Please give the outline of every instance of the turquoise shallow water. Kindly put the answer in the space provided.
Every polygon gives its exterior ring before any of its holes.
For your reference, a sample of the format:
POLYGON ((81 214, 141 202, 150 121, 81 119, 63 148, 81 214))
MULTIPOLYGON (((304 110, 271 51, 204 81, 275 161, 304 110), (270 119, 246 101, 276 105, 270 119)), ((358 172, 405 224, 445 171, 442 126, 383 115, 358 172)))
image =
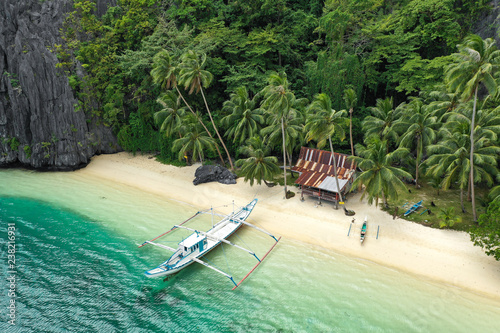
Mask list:
MULTIPOLYGON (((0 170, 0 222, 2 289, 0 296, 0 332, 366 332, 497 332, 500 321, 500 302, 459 289, 410 275, 365 261, 286 239, 282 240, 266 260, 235 292, 229 280, 206 268, 193 265, 166 282, 145 278, 142 273, 163 261, 167 254, 161 249, 137 246, 190 216, 202 207, 192 207, 128 187, 100 180, 81 178, 78 173, 40 173, 16 170, 0 170), (8 224, 14 224, 16 231, 15 326, 8 324, 9 285, 7 278, 12 275, 8 266, 8 224)), ((241 279, 254 265, 252 258, 234 248, 220 247, 207 256, 208 261, 241 279)), ((273 243, 268 237, 253 230, 243 229, 231 240, 263 255, 273 243)), ((173 233, 161 242, 172 245, 185 235, 173 233)), ((193 223, 201 228, 211 222, 207 217, 193 223)))

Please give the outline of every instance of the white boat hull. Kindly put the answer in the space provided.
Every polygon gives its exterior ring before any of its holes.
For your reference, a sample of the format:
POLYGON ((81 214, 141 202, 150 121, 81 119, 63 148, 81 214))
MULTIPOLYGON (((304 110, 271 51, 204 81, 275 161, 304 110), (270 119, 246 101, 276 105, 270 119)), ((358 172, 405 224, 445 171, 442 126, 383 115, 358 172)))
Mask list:
POLYGON ((258 200, 254 199, 253 201, 239 211, 223 219, 206 232, 206 244, 201 251, 198 249, 186 255, 185 250, 182 245, 185 241, 199 236, 196 232, 187 238, 183 242, 179 243, 179 246, 172 256, 166 261, 161 264, 157 267, 145 272, 145 275, 149 277, 159 277, 173 275, 196 261, 192 258, 199 258, 205 255, 222 242, 217 239, 225 239, 238 230, 243 224, 241 221, 245 221, 250 214, 258 200))

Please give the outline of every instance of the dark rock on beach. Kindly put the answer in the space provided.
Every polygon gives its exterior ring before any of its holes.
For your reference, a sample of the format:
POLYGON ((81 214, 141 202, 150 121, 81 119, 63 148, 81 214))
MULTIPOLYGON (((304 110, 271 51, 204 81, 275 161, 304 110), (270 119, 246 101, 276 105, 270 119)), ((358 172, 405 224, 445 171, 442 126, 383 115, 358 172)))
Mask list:
POLYGON ((197 168, 195 174, 195 179, 193 180, 193 184, 196 185, 203 183, 211 182, 216 181, 223 184, 236 184, 236 180, 237 176, 233 173, 227 169, 218 165, 205 165, 197 168))
MULTIPOLYGON (((100 120, 74 108, 79 103, 75 98, 64 71, 56 66, 59 61, 54 51, 55 46, 63 43, 59 33, 66 13, 73 10, 72 0, 45 1, 33 0, 1 0, 0 5, 0 167, 19 166, 52 170, 70 170, 85 166, 93 155, 101 153, 112 153, 119 150, 117 141, 109 127, 104 126, 100 120)), ((106 1, 98 1, 101 12, 105 12, 106 1)))

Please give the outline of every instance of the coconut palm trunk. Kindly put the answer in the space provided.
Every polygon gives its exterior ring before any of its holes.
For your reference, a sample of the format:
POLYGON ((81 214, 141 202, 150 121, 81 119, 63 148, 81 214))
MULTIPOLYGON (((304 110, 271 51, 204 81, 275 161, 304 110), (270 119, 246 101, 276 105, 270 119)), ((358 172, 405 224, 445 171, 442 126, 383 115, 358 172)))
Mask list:
MULTIPOLYGON (((337 173, 337 166, 333 148, 333 145, 331 140, 331 136, 329 136, 329 142, 332 155, 334 170, 335 179, 339 197, 340 202, 343 202, 343 200, 340 187, 339 185, 337 173)), ((338 199, 336 203, 336 207, 338 210, 338 201, 339 203, 338 199)))
POLYGON ((463 189, 461 186, 460 191, 460 200, 462 212, 464 213, 466 212, 464 204, 463 195, 463 189))
POLYGON ((220 135, 218 130, 213 119, 206 100, 203 90, 203 89, 200 85, 200 89, 205 105, 207 110, 212 124, 215 131, 227 155, 230 164, 231 170, 234 170, 233 162, 225 144, 221 136, 220 135))
POLYGON ((476 224, 477 222, 476 210, 475 201, 474 178, 474 163, 473 159, 474 153, 474 132, 475 124, 476 108, 477 98, 478 86, 476 85, 474 96, 473 111, 471 123, 470 146, 470 179, 469 181, 471 185, 471 195, 472 205, 473 220, 476 224))
MULTIPOLYGON (((203 122, 196 114, 184 98, 177 86, 176 84, 175 87, 179 95, 182 99, 185 104, 188 108, 198 120, 205 130, 211 139, 213 137, 203 122)), ((225 166, 225 163, 221 153, 218 147, 218 145, 215 145, 215 147, 221 160, 223 166, 225 166)))
POLYGON ((281 118, 282 135, 283 143, 283 151, 284 169, 284 182, 285 200, 287 197, 287 187, 286 168, 286 151, 285 140, 284 121, 282 116, 281 118))
POLYGON ((415 186, 417 188, 419 187, 418 183, 419 175, 419 164, 422 157, 421 158, 422 152, 422 141, 420 136, 418 136, 417 139, 417 152, 416 167, 415 186))
POLYGON ((350 114, 350 139, 351 151, 351 155, 354 156, 353 137, 352 139, 352 118, 353 108, 350 108, 349 112, 350 114))

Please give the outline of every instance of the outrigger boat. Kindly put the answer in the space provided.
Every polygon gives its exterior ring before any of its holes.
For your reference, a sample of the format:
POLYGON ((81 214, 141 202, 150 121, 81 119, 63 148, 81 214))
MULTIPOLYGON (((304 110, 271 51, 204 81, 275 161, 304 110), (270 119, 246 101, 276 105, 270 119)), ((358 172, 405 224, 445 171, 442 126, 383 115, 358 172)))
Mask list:
MULTIPOLYGON (((205 232, 180 225, 175 225, 172 229, 150 241, 144 242, 140 247, 149 244, 157 246, 174 252, 169 259, 164 262, 157 267, 145 272, 145 275, 149 277, 156 277, 172 275, 195 262, 199 263, 225 276, 231 280, 235 286, 233 290, 241 284, 265 258, 278 242, 281 238, 277 238, 271 234, 245 221, 256 205, 258 200, 254 200, 236 212, 226 216, 209 230, 205 232), (247 252, 256 258, 258 262, 255 266, 238 284, 234 281, 232 276, 218 269, 199 259, 221 243, 228 244, 247 252), (253 251, 244 248, 231 242, 226 239, 240 228, 243 225, 247 225, 267 234, 273 238, 275 242, 269 251, 260 260, 253 251), (171 231, 180 228, 192 231, 194 232, 178 244, 177 250, 163 244, 152 242, 165 235, 171 231)), ((181 224, 183 224, 202 212, 199 212, 181 224)))
POLYGON ((407 210, 404 214, 405 217, 409 215, 415 211, 419 208, 423 206, 422 205, 423 200, 420 200, 419 202, 410 207, 411 208, 407 210))
POLYGON ((367 218, 366 216, 362 226, 361 231, 360 240, 362 244, 364 241, 367 230, 367 218))

